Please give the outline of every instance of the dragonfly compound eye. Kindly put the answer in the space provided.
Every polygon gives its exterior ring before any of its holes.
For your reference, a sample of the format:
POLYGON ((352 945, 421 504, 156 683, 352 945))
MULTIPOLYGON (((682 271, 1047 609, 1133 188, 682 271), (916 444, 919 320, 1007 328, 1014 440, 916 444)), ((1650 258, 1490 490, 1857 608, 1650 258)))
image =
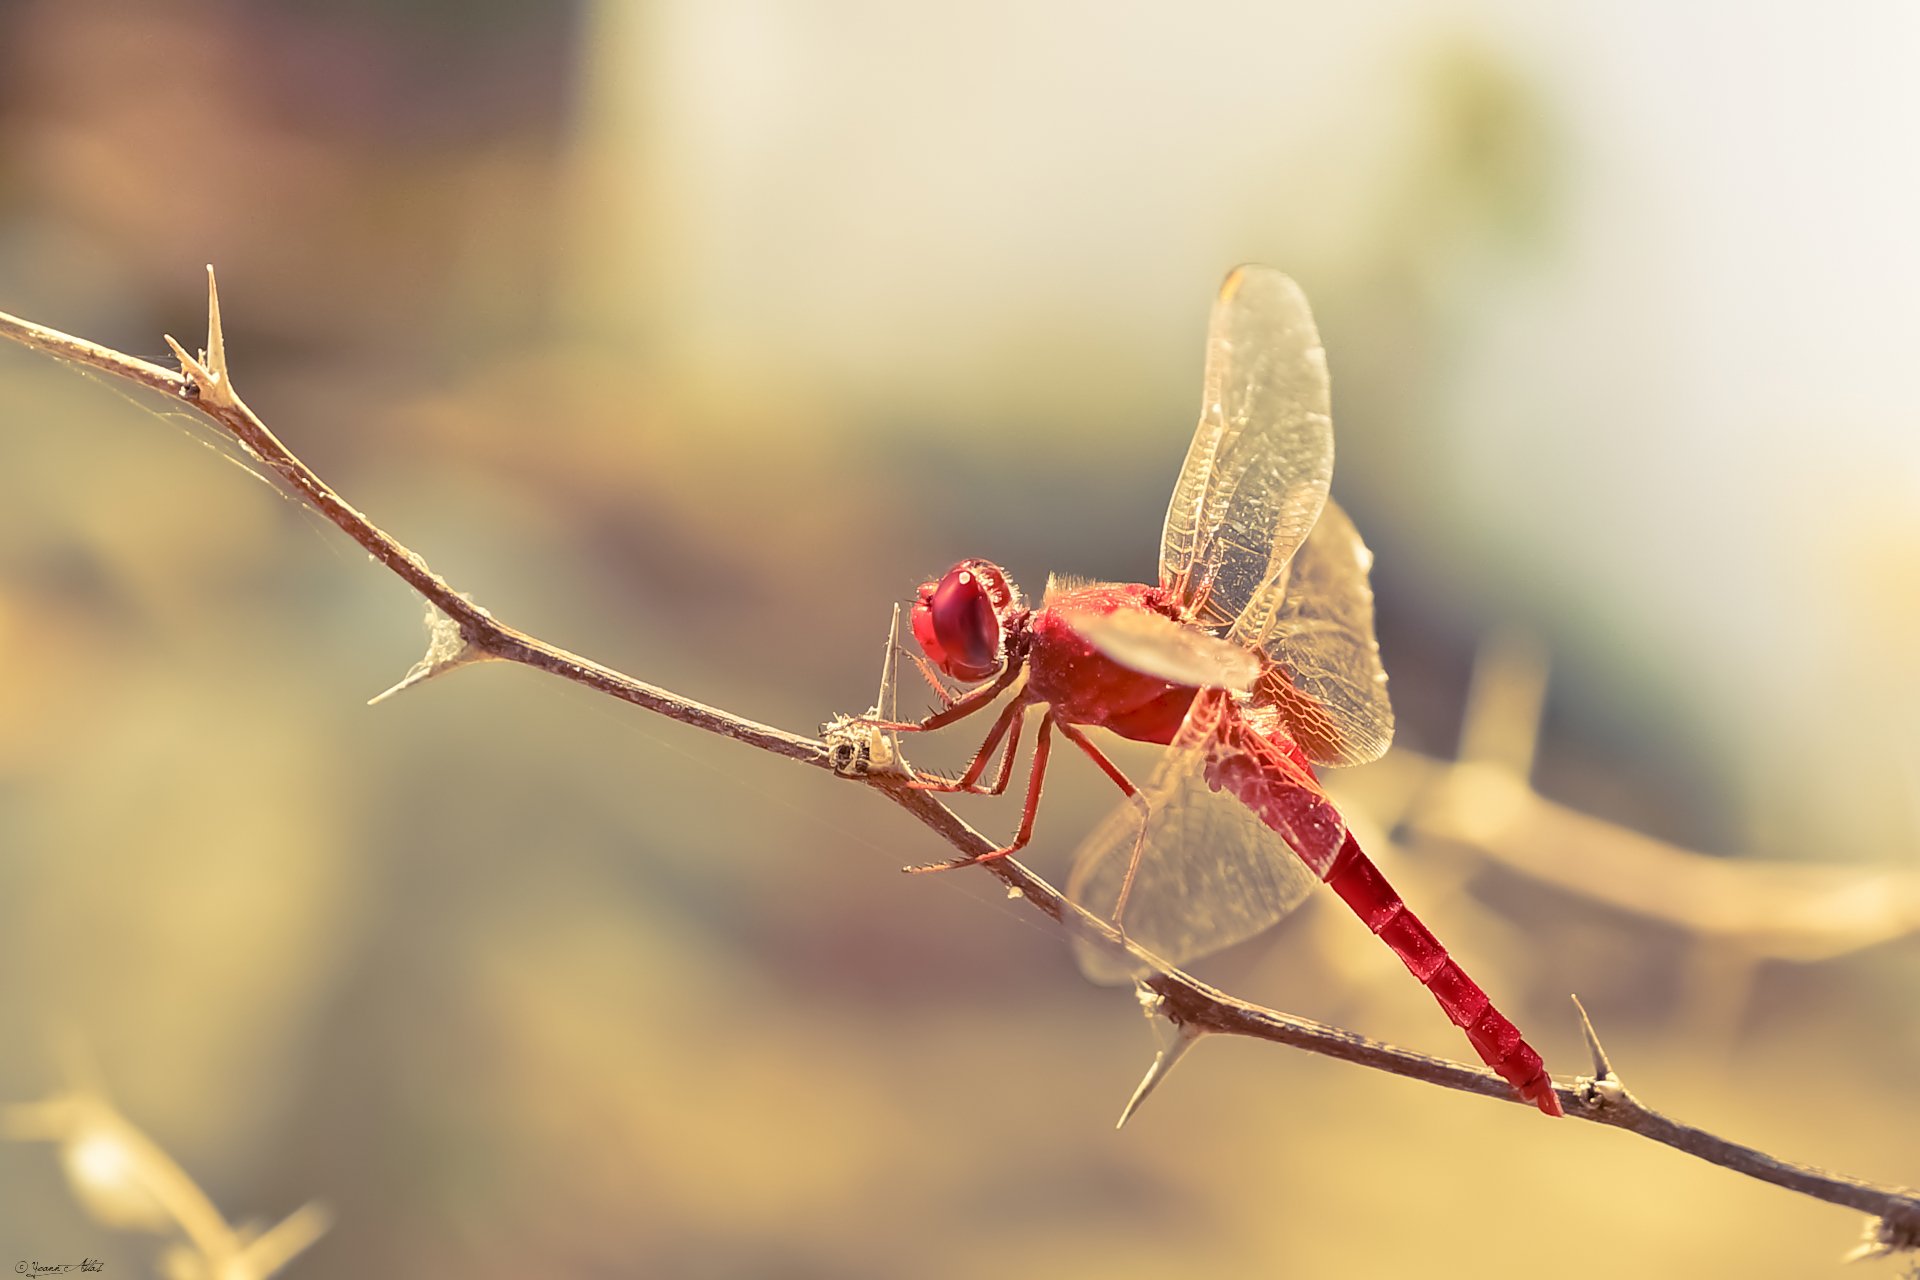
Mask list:
POLYGON ((945 672, 961 680, 976 681, 989 677, 1000 668, 1002 631, 999 609, 1010 599, 1003 574, 991 566, 969 561, 955 566, 940 581, 921 586, 912 613, 912 629, 924 652, 945 672))

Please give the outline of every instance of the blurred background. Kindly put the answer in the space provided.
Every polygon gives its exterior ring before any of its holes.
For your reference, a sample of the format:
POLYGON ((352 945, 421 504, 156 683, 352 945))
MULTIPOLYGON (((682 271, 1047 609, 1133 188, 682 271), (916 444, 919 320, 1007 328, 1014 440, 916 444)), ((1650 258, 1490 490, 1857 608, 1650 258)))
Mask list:
MULTIPOLYGON (((1920 9, 1894 0, 1840 6, 1446 3, 904 6, 879 4, 11 0, 0 7, 0 307, 155 359, 204 332, 204 262, 218 264, 237 384, 265 419, 346 496, 509 622, 685 694, 800 732, 871 701, 890 604, 964 554, 999 559, 1035 592, 1049 570, 1142 580, 1195 415, 1206 307, 1232 263, 1269 261, 1306 286, 1330 356, 1340 453, 1333 489, 1368 537, 1401 735, 1387 761, 1337 781, 1388 873, 1563 1075, 1588 1069, 1567 992, 1581 993, 1627 1082, 1654 1106, 1776 1153, 1888 1182, 1919 1182, 1920 952, 1920 395, 1910 356, 1920 338, 1920 9)), ((1204 1044, 1120 1135, 1111 1124, 1152 1054, 1131 994, 1085 985, 1061 940, 985 875, 899 876, 945 849, 863 790, 515 668, 469 668, 369 710, 423 647, 420 604, 328 526, 247 477, 193 418, 11 347, 0 364, 0 1101, 22 1103, 92 1080, 238 1223, 325 1202, 336 1225, 288 1275, 866 1277, 1483 1274, 1806 1277, 1834 1266, 1860 1219, 1625 1136, 1251 1042, 1204 1044)), ((1469 1052, 1415 983, 1330 900, 1200 970, 1237 994, 1433 1053, 1469 1052)), ((103 1226, 44 1143, 0 1144, 0 1256, 151 1272, 156 1242, 103 1226)), ((1103 781, 1063 761, 1030 860, 1052 878, 1110 800, 1103 781)), ((988 832, 1012 830, 1012 800, 961 806, 988 832)), ((973 735, 959 728, 915 761, 961 761, 973 735)))

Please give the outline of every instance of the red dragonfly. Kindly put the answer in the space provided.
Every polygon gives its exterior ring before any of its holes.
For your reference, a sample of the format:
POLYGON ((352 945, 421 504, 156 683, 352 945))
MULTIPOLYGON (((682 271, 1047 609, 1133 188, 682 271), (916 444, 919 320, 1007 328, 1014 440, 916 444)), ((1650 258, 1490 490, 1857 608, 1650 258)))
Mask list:
MULTIPOLYGON (((1158 585, 1088 583, 1053 577, 1035 610, 998 565, 971 558, 919 588, 911 616, 913 635, 934 667, 974 689, 956 698, 927 670, 948 705, 917 723, 877 722, 890 729, 934 730, 982 710, 1019 684, 966 769, 954 780, 919 774, 918 787, 995 795, 1006 790, 1028 709, 1043 705, 1020 825, 1012 842, 983 856, 914 870, 943 869, 1010 855, 1030 841, 1054 730, 1084 752, 1129 798, 1082 846, 1069 882, 1070 895, 1172 966, 1258 934, 1299 904, 1316 880, 1325 881, 1428 989, 1490 1067, 1547 1115, 1563 1114, 1541 1057, 1402 900, 1354 839, 1318 782, 1313 766, 1365 764, 1386 751, 1394 726, 1373 625, 1370 554, 1346 514, 1327 498, 1334 451, 1326 359, 1304 295, 1291 279, 1269 268, 1245 265, 1227 276, 1211 313, 1201 418, 1165 518, 1158 585), (1169 748, 1145 787, 1137 787, 1085 734, 1089 726, 1169 748)), ((1125 980, 1151 971, 1123 953, 1083 943, 1080 964, 1097 981, 1125 980)))

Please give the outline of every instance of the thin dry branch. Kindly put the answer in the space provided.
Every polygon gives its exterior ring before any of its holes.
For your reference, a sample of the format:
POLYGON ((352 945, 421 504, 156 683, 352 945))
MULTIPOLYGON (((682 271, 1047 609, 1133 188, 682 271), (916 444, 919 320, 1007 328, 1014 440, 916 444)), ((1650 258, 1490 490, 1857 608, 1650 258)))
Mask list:
MULTIPOLYGON (((884 767, 867 768, 867 748, 879 749, 878 737, 862 743, 845 731, 829 742, 789 733, 671 693, 515 630, 460 594, 413 553, 352 507, 281 443, 232 390, 210 267, 208 348, 196 358, 169 339, 185 370, 178 373, 0 312, 0 336, 89 368, 115 375, 192 405, 315 509, 404 581, 457 627, 462 647, 485 657, 528 665, 685 723, 806 764, 858 779, 904 809, 962 856, 983 854, 995 846, 927 792, 912 789, 884 767)), ((1817 1199, 1863 1211, 1881 1220, 1879 1237, 1900 1242, 1920 1237, 1920 1191, 1881 1185, 1789 1162, 1660 1115, 1634 1098, 1610 1071, 1555 1087, 1567 1115, 1639 1134, 1712 1163, 1817 1199)), ((1161 972, 1142 983, 1152 1015, 1166 1019, 1184 1037, 1227 1033, 1284 1044, 1435 1085, 1509 1102, 1516 1100, 1506 1082, 1487 1070, 1373 1041, 1349 1031, 1242 1002, 1155 960, 1161 972)), ((1139 949, 1010 857, 982 865, 1039 911, 1069 928, 1141 956, 1139 949)), ((417 679, 433 674, 433 653, 417 679)))
POLYGON ((56 1144, 76 1196, 95 1217, 110 1226, 173 1236, 192 1257, 191 1273, 228 1280, 268 1280, 326 1233, 331 1220, 326 1208, 309 1202, 263 1233, 232 1226, 203 1189, 165 1150, 125 1117, 97 1087, 76 1083, 75 1087, 40 1101, 0 1107, 0 1136, 17 1141, 44 1141, 56 1144))

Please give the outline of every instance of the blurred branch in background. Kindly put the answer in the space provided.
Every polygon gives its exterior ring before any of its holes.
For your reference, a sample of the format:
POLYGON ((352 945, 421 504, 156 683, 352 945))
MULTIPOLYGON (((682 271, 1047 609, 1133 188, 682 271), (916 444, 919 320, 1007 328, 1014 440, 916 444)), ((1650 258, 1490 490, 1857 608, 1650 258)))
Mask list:
POLYGON ((1742 861, 1683 849, 1559 805, 1537 794, 1530 783, 1546 686, 1546 660, 1535 647, 1513 637, 1494 637, 1480 653, 1458 762, 1446 763, 1403 752, 1396 758, 1414 783, 1403 821, 1411 834, 1456 842, 1509 871, 1656 923, 1678 928, 1761 961, 1816 963, 1920 933, 1920 873, 1863 866, 1742 861))
POLYGON ((172 1280, 267 1280, 320 1238, 331 1223, 326 1208, 310 1202, 265 1231, 230 1224, 203 1189, 160 1147, 113 1106, 87 1056, 75 1050, 67 1054, 68 1088, 41 1101, 0 1107, 0 1136, 10 1140, 53 1142, 75 1198, 93 1219, 113 1229, 172 1237, 162 1257, 161 1272, 172 1280))
POLYGON ((1682 1021, 1692 1029, 1734 1034, 1758 967, 1770 961, 1803 964, 1831 961, 1920 933, 1920 873, 1865 865, 1769 862, 1722 857, 1689 850, 1555 803, 1539 794, 1531 783, 1547 686, 1547 659, 1537 643, 1516 634, 1495 634, 1484 643, 1477 658, 1456 761, 1447 761, 1401 749, 1349 780, 1352 801, 1406 842, 1432 841, 1560 893, 1684 935, 1691 941, 1682 1021))
MULTIPOLYGON (((865 739, 843 719, 825 743, 762 725, 657 688, 506 626, 456 591, 421 559, 348 504, 278 440, 232 389, 211 267, 207 347, 196 358, 167 337, 185 372, 181 374, 0 312, 0 336, 166 394, 196 408, 317 511, 418 592, 448 622, 432 625, 428 655, 389 694, 460 665, 490 659, 523 663, 688 724, 872 785, 964 855, 977 858, 995 847, 925 791, 911 789, 859 745, 876 752, 885 736, 868 726, 865 739)), ((1233 1034, 1280 1043, 1465 1092, 1518 1102, 1505 1082, 1491 1072, 1372 1041, 1354 1033, 1242 1002, 1156 960, 1012 859, 1003 857, 985 864, 1011 891, 1054 920, 1146 961, 1159 972, 1143 983, 1142 1000, 1151 1018, 1167 1020, 1174 1032, 1129 1106, 1129 1112, 1190 1044, 1206 1034, 1233 1034)), ((1595 1073, 1556 1088, 1569 1115, 1633 1132, 1772 1184, 1874 1215, 1871 1239, 1885 1249, 1908 1248, 1920 1237, 1920 1194, 1789 1162, 1665 1117, 1640 1103, 1623 1086, 1586 1023, 1595 1073)), ((50 1101, 8 1116, 11 1133, 57 1139, 107 1170, 124 1161, 161 1172, 143 1183, 207 1257, 253 1256, 174 1164, 99 1102, 97 1091, 50 1101), (120 1145, 87 1145, 99 1133, 120 1145)), ((1468 727, 1468 760, 1448 768, 1450 776, 1472 777, 1477 755, 1504 758, 1510 782, 1531 797, 1519 749, 1496 748, 1497 736, 1484 720, 1468 727)), ((286 1241, 316 1232, 312 1221, 297 1216, 260 1240, 286 1241)), ((128 1221, 156 1221, 127 1211, 128 1221)))

